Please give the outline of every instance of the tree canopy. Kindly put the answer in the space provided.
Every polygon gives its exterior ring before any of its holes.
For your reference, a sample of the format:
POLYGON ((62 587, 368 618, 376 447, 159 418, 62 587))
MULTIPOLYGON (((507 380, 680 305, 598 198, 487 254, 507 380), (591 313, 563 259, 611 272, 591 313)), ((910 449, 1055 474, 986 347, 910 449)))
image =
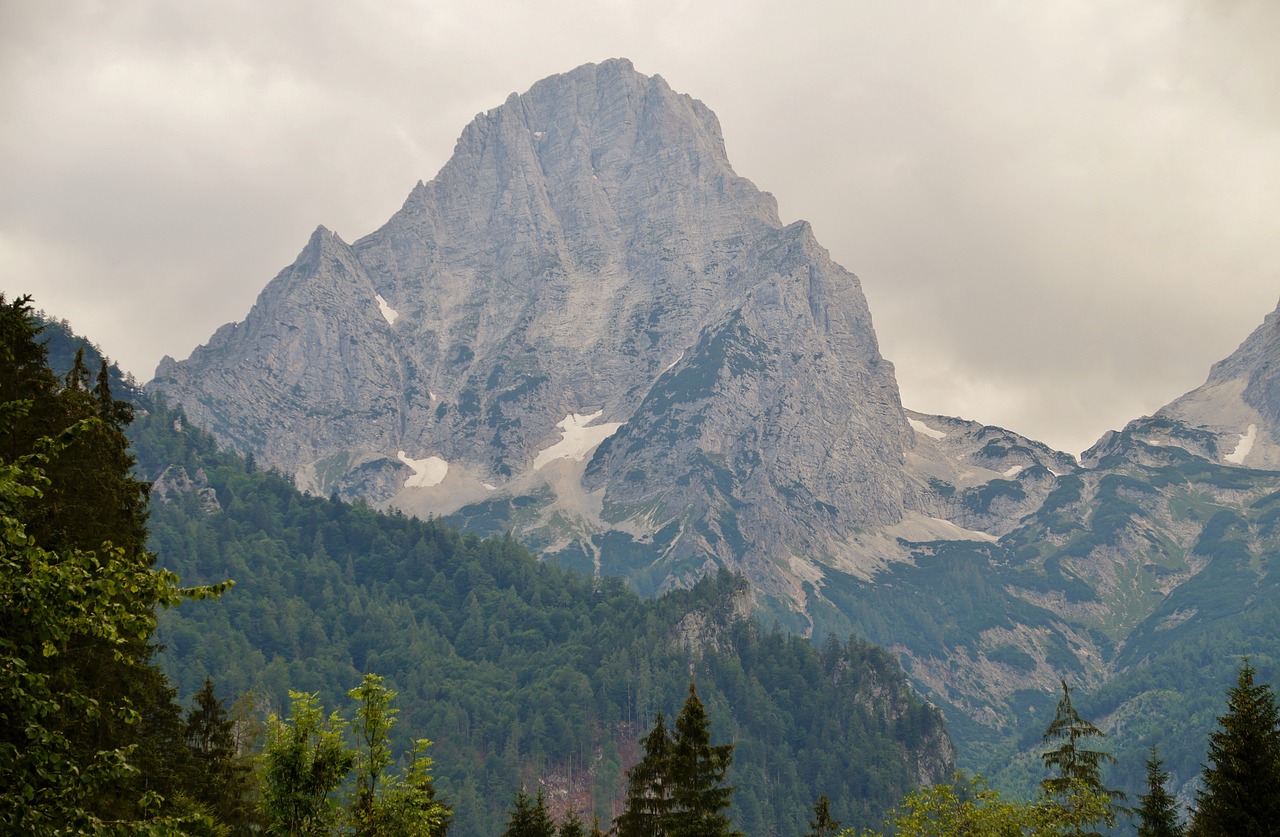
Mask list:
POLYGON ((62 381, 49 370, 37 323, 25 296, 9 302, 0 294, 0 720, 0 831, 25 834, 143 832, 201 820, 200 812, 178 805, 193 778, 181 768, 187 754, 179 711, 164 675, 150 664, 150 638, 156 626, 156 608, 220 593, 222 585, 182 589, 173 573, 155 568, 144 547, 146 486, 134 478, 123 431, 132 411, 112 397, 105 366, 92 387, 80 356, 62 381))

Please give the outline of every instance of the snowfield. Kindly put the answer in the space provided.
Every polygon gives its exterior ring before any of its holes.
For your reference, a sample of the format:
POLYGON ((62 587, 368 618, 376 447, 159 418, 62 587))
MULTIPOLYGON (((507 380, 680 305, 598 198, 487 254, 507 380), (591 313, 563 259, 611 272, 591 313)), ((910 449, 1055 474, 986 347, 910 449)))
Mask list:
POLYGON ((404 481, 404 487, 408 488, 419 487, 432 487, 441 483, 447 474, 449 466, 445 460, 436 456, 431 456, 424 459, 416 460, 409 458, 402 449, 397 455, 399 460, 411 468, 415 473, 404 481))
POLYGON ((375 295, 380 310, 389 325, 393 325, 398 317, 398 313, 395 309, 391 308, 384 298, 380 295, 375 295))
POLYGON ((625 422, 608 422, 593 426, 588 426, 603 414, 602 410, 589 415, 571 414, 557 424, 563 433, 561 440, 538 453, 533 462, 533 467, 536 471, 554 460, 564 458, 581 461, 602 442, 622 426, 625 422))
POLYGON ((1241 465, 1250 452, 1257 437, 1257 425, 1251 423, 1248 427, 1246 434, 1241 434, 1239 443, 1233 452, 1224 457, 1225 460, 1234 464, 1241 465))

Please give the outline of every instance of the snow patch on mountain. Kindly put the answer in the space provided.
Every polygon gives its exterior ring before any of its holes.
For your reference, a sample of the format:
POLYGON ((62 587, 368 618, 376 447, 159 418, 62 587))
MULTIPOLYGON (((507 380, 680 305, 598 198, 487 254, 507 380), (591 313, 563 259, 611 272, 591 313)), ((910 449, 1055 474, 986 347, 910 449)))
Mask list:
POLYGON ((1239 465, 1243 464, 1245 459, 1251 451, 1257 436, 1257 425, 1251 423, 1248 427, 1246 434, 1240 434, 1240 440, 1234 451, 1223 458, 1227 461, 1239 465))
POLYGON ((590 415, 570 414, 556 425, 563 431, 561 440, 538 453, 533 462, 534 471, 540 469, 555 459, 566 458, 580 462, 607 438, 623 426, 624 422, 608 422, 593 426, 589 426, 604 413, 602 409, 590 415))
POLYGON ((914 431, 933 439, 938 440, 946 438, 947 433, 931 428, 922 421, 912 418, 908 418, 908 422, 914 431))
POLYGON ((377 302, 381 313, 389 325, 394 325, 399 315, 397 311, 390 306, 380 294, 375 296, 377 302))
POLYGON ((409 488, 421 487, 428 488, 440 484, 446 477, 449 467, 448 462, 441 457, 433 456, 418 460, 409 458, 404 450, 400 450, 397 454, 399 460, 411 468, 415 473, 404 481, 404 487, 409 488))

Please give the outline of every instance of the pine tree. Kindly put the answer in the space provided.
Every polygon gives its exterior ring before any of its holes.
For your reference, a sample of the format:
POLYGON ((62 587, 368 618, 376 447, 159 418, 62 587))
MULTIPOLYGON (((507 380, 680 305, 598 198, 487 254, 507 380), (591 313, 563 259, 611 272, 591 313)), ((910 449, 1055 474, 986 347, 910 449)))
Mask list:
POLYGON ((689 695, 676 721, 668 771, 671 784, 672 811, 667 818, 668 825, 666 833, 672 837, 727 837, 732 834, 731 821, 726 812, 731 802, 734 788, 723 783, 732 759, 733 745, 712 745, 710 739, 710 722, 692 681, 689 686, 689 695))
POLYGON ((1240 670, 1237 683, 1229 692, 1227 712, 1218 718, 1219 728, 1209 735, 1209 762, 1202 772, 1202 788, 1198 795, 1190 833, 1199 837, 1249 837, 1280 834, 1280 715, 1270 686, 1254 684, 1255 670, 1246 659, 1240 670))
MULTIPOLYGON (((1040 782, 1040 788, 1045 797, 1055 801, 1070 813, 1076 799, 1082 795, 1107 797, 1114 802, 1126 798, 1122 792, 1106 788, 1101 779, 1102 765, 1116 761, 1113 755, 1103 750, 1093 749, 1086 746, 1089 739, 1102 738, 1104 734, 1096 726, 1080 717, 1072 704, 1070 687, 1062 680, 1062 693, 1054 718, 1044 733, 1043 740, 1045 744, 1057 743, 1054 747, 1044 752, 1041 757, 1045 767, 1052 775, 1040 782)), ((1097 831, 1084 831, 1085 827, 1102 822, 1109 826, 1115 825, 1114 805, 1110 805, 1106 816, 1099 819, 1078 821, 1068 833, 1080 835, 1097 835, 1097 831)))
POLYGON ((544 791, 539 787, 536 797, 531 798, 522 786, 516 796, 515 807, 509 814, 509 821, 501 837, 556 837, 556 827, 546 808, 544 791))
POLYGON ((1177 800, 1165 789, 1170 776, 1163 768, 1163 763, 1154 747, 1146 763, 1148 792, 1139 796, 1140 804, 1138 811, 1139 818, 1138 837, 1181 837, 1183 830, 1179 822, 1177 800))
POLYGON ((618 837, 658 837, 665 834, 664 821, 672 807, 670 778, 667 774, 672 743, 668 735, 663 715, 658 713, 654 726, 642 741, 643 753, 642 760, 628 771, 627 795, 623 811, 615 824, 618 837))
POLYGON ((809 824, 809 830, 804 837, 833 837, 839 833, 842 825, 841 821, 832 819, 830 815, 830 799, 823 793, 814 806, 814 818, 809 824))

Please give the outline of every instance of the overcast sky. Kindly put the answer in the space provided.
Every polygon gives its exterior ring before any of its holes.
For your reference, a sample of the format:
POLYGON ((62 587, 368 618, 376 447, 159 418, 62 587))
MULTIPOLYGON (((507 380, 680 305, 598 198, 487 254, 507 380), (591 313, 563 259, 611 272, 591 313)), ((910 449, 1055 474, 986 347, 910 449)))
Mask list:
POLYGON ((469 119, 542 78, 590 62, 621 56, 705 103, 719 115, 734 169, 777 197, 784 221, 810 220, 820 242, 862 280, 884 354, 894 362, 906 407, 999 424, 1072 452, 1203 382, 1211 363, 1229 354, 1278 302, 1280 280, 1280 5, 1266 0, 1105 0, 1099 2, 646 0, 574 2, 226 0, 0 1, 0 291, 34 294, 37 306, 68 319, 141 380, 149 379, 162 354, 183 358, 224 322, 242 320, 262 287, 295 256, 319 223, 351 242, 383 225, 417 181, 434 177, 469 119))

